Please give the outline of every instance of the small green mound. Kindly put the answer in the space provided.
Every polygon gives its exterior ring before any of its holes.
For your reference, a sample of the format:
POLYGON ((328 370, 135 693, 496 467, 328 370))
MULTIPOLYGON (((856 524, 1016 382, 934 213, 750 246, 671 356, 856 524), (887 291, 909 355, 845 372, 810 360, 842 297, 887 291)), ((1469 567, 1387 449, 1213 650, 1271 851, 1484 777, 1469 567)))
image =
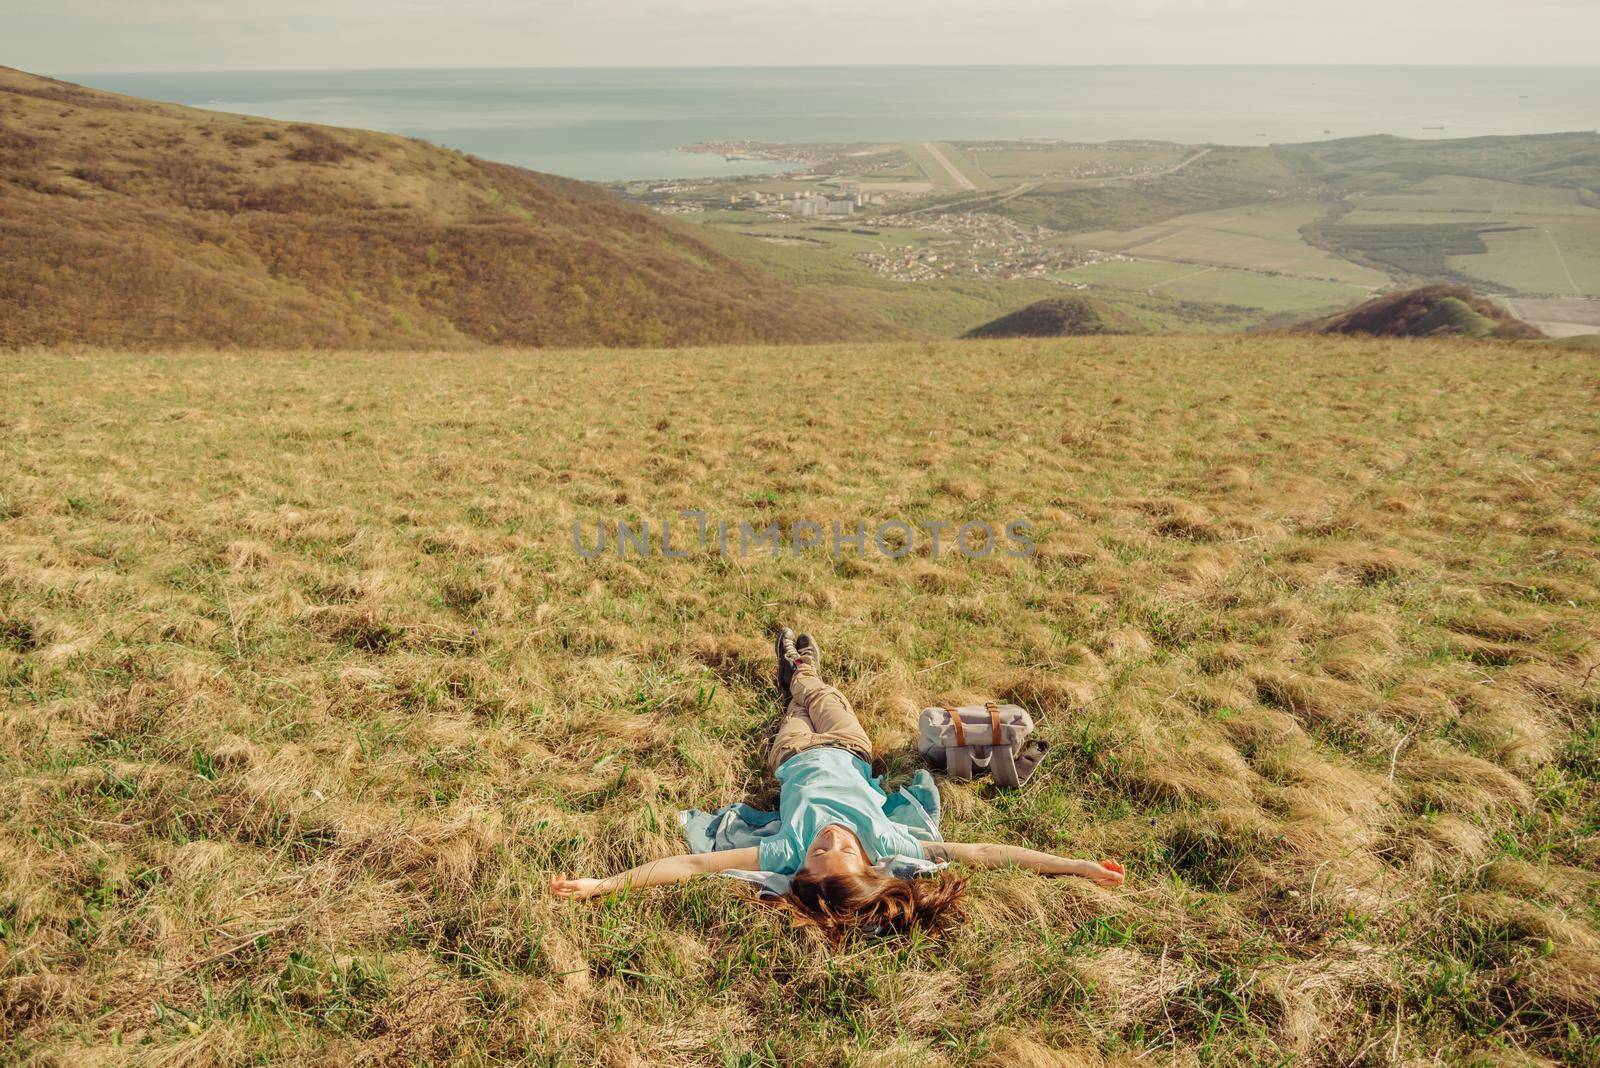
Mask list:
POLYGON ((1600 350, 1600 333, 1593 333, 1552 339, 1547 343, 1563 347, 1596 350, 1600 350))
POLYGON ((1054 337, 1142 333, 1144 329, 1129 316, 1105 303, 1090 298, 1073 296, 1041 300, 977 327, 965 334, 966 338, 1054 337))
POLYGON ((1333 315, 1301 324, 1294 329, 1305 332, 1332 334, 1358 334, 1392 337, 1457 337, 1511 339, 1541 339, 1545 336, 1535 327, 1517 318, 1499 304, 1473 293, 1466 285, 1428 285, 1399 293, 1385 294, 1333 315))
POLYGON ((1446 297, 1436 303, 1428 313, 1415 324, 1414 332, 1419 335, 1451 334, 1473 337, 1485 337, 1493 333, 1496 324, 1492 319, 1475 311, 1463 301, 1455 297, 1446 297))

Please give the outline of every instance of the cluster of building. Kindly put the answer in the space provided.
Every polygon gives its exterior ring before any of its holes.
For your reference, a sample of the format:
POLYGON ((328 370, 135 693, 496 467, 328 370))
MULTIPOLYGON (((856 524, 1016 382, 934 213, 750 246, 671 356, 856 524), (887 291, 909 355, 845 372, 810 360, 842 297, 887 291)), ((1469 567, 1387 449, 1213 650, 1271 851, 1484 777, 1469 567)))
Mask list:
POLYGON ((798 195, 784 200, 779 204, 779 208, 800 217, 821 216, 835 217, 852 215, 860 205, 858 201, 852 198, 832 198, 824 196, 798 195))
POLYGON ((1106 253, 1053 243, 1058 234, 1044 227, 1023 225, 999 215, 976 213, 924 213, 880 217, 875 223, 886 228, 898 226, 949 234, 954 240, 922 248, 908 246, 858 254, 858 258, 875 274, 896 280, 915 281, 948 276, 962 276, 1000 279, 1041 278, 1110 257, 1106 253))
POLYGON ((769 210, 802 217, 829 217, 848 216, 865 207, 883 202, 878 194, 862 191, 858 188, 847 188, 843 190, 799 190, 771 193, 752 191, 728 195, 726 206, 733 209, 769 210))
POLYGON ((1011 247, 1034 246, 1060 236, 1057 232, 1043 226, 1022 224, 1005 216, 987 212, 947 212, 922 210, 897 214, 877 220, 878 226, 901 227, 948 234, 965 238, 989 247, 1011 247))
POLYGON ((878 252, 861 252, 857 256, 874 274, 896 281, 912 282, 947 277, 976 277, 996 279, 1034 278, 1055 281, 1075 289, 1086 289, 1087 285, 1053 278, 1057 273, 1098 261, 1103 257, 1092 250, 1060 249, 1041 254, 1007 256, 989 254, 977 249, 938 250, 905 246, 878 252))
POLYGON ((893 248, 880 252, 858 252, 857 257, 875 274, 895 281, 912 282, 931 280, 941 277, 948 272, 940 268, 940 253, 931 249, 906 246, 893 248))

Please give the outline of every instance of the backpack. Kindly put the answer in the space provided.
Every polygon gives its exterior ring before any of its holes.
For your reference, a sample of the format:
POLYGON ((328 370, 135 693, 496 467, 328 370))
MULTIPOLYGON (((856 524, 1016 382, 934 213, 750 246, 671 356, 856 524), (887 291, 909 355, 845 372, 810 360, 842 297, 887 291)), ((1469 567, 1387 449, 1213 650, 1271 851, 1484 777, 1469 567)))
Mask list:
POLYGON ((1000 705, 989 703, 958 708, 928 707, 921 712, 915 748, 931 766, 956 779, 968 779, 988 773, 1000 787, 1017 787, 1025 783, 1040 763, 1048 747, 1046 742, 1028 738, 1035 726, 1027 710, 1013 704, 1000 705))

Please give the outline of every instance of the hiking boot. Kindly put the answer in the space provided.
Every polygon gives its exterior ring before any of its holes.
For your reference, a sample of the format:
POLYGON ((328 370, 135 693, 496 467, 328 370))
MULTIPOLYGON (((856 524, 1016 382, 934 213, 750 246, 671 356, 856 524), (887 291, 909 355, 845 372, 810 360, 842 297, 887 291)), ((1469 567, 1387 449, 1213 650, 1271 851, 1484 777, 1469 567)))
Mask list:
POLYGON ((781 693, 788 695, 795 665, 800 658, 794 634, 791 629, 785 627, 780 629, 775 639, 775 652, 777 660, 777 684, 781 693))
POLYGON ((820 648, 813 637, 807 633, 802 633, 796 638, 794 643, 799 661, 809 665, 813 672, 820 675, 821 665, 821 657, 820 648))

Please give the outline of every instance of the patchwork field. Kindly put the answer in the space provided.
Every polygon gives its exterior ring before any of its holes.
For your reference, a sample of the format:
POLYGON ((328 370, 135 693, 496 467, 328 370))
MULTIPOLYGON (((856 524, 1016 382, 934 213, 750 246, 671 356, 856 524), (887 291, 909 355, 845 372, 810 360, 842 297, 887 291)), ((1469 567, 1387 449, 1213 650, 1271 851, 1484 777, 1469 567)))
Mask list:
POLYGON ((1256 308, 1268 314, 1295 312, 1310 315, 1313 311, 1346 305, 1365 297, 1368 291, 1359 286, 1291 276, 1154 260, 1108 260, 1057 274, 1060 279, 1085 282, 1112 289, 1130 289, 1159 294, 1179 300, 1256 308))
POLYGON ((1299 227, 1326 214, 1328 205, 1311 202, 1270 202, 1183 216, 1160 223, 1122 231, 1096 231, 1074 234, 1067 240, 1074 245, 1124 252, 1144 257, 1285 273, 1365 287, 1380 286, 1389 281, 1383 273, 1347 261, 1309 244, 1300 236, 1299 227))
POLYGON ((1466 225, 1480 227, 1481 251, 1443 257, 1446 268, 1510 293, 1557 298, 1600 296, 1600 209, 1581 202, 1576 189, 1525 185, 1456 176, 1435 176, 1394 194, 1352 196, 1356 209, 1340 219, 1340 224, 1354 226, 1466 225))
POLYGON ((1592 218, 1548 218, 1537 216, 1519 216, 1510 223, 1518 228, 1481 235, 1488 251, 1481 255, 1449 257, 1450 267, 1492 281, 1515 292, 1558 297, 1600 296, 1600 211, 1592 218))
POLYGON ((1171 337, 799 348, 426 354, 9 354, 0 361, 0 1040, 9 1060, 35 1064, 444 1063, 675 1065, 1519 1062, 1600 1060, 1600 365, 1595 353, 1542 346, 1305 338, 1171 337), (946 834, 1124 860, 1130 880, 1118 893, 1010 870, 973 874, 968 923, 943 940, 861 945, 833 955, 727 879, 576 904, 547 896, 551 872, 597 874, 680 850, 675 810, 773 797, 759 767, 775 718, 767 633, 780 620, 813 631, 885 758, 891 784, 909 774, 915 712, 925 704, 997 696, 1032 708, 1052 755, 1023 792, 945 784, 946 834), (686 508, 724 522, 1032 521, 1035 556, 934 557, 923 537, 903 559, 819 550, 740 557, 694 546, 686 508), (578 554, 571 525, 668 520, 683 558, 578 554))

